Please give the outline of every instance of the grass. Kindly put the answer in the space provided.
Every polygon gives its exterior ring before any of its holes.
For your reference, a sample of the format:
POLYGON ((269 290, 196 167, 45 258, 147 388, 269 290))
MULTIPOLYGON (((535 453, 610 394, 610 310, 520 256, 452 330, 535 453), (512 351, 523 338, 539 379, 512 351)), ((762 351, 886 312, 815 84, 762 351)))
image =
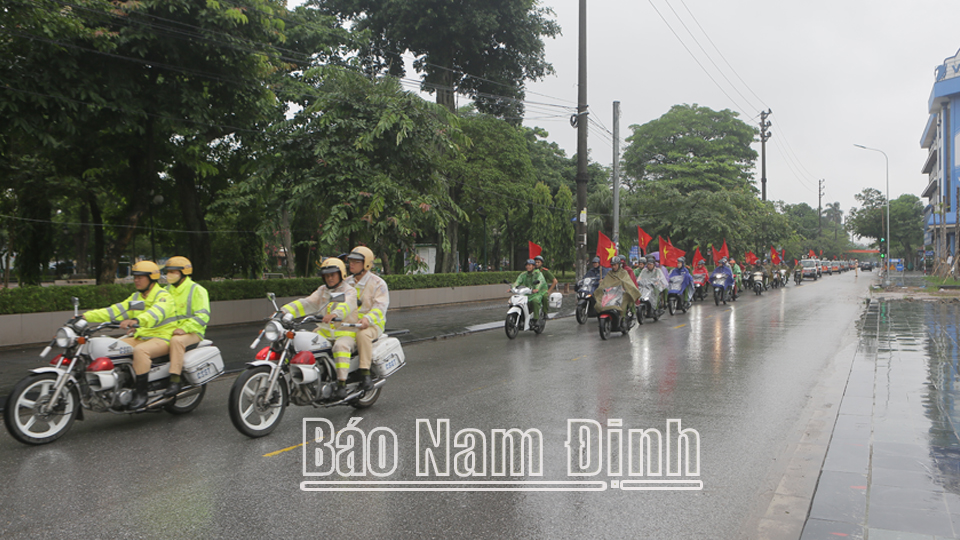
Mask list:
POLYGON ((930 284, 925 287, 929 292, 937 291, 941 287, 945 285, 948 286, 960 286, 960 281, 956 280, 952 278, 943 279, 935 276, 925 276, 924 280, 930 284))

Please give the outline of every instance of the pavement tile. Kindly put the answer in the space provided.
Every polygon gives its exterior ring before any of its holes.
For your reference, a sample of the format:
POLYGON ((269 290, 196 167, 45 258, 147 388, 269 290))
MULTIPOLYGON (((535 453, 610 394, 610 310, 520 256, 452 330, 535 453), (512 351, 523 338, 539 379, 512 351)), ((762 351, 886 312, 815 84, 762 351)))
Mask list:
POLYGON ((852 396, 844 396, 840 406, 840 414, 864 416, 872 416, 874 408, 874 401, 872 396, 868 397, 852 396))
POLYGON ((876 511, 901 510, 920 510, 947 513, 947 506, 942 492, 909 488, 897 486, 875 485, 871 484, 869 492, 869 503, 871 515, 876 511))
POLYGON ((912 509, 890 509, 874 510, 871 503, 871 510, 868 520, 868 528, 874 528, 930 535, 941 537, 953 537, 953 526, 951 516, 945 511, 937 511, 912 509))
POLYGON ((939 481, 940 475, 932 470, 921 472, 910 470, 885 469, 880 467, 874 466, 871 470, 871 486, 877 485, 913 489, 935 492, 942 492, 943 488, 939 481))
POLYGON ((800 540, 831 540, 846 539, 861 540, 865 538, 865 528, 861 525, 844 522, 833 521, 814 518, 809 518, 805 525, 800 540))
POLYGON ((839 439, 832 442, 829 447, 827 453, 823 466, 823 470, 867 474, 870 462, 870 450, 869 445, 861 442, 850 441, 843 439, 839 439))
POLYGON ((868 536, 869 540, 935 540, 936 537, 917 533, 912 533, 901 531, 893 531, 875 528, 868 528, 868 536))
POLYGON ((861 524, 865 522, 867 477, 863 474, 829 471, 821 472, 809 517, 832 521, 842 521, 850 523, 861 524))
POLYGON ((869 417, 846 414, 839 414, 833 432, 833 438, 850 439, 860 441, 868 441, 871 434, 871 421, 869 417))

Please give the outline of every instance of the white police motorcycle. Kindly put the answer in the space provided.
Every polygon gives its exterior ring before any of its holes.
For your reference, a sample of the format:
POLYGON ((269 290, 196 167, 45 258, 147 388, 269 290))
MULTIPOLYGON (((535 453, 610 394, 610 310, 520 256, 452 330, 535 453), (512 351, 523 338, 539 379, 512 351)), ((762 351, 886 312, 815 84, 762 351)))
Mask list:
MULTIPOLYGON (((66 433, 76 419, 83 420, 83 409, 118 414, 128 414, 163 410, 176 415, 189 413, 199 405, 205 393, 206 384, 221 374, 224 368, 219 349, 206 340, 188 348, 184 358, 182 390, 174 397, 162 397, 169 384, 169 365, 167 356, 155 358, 148 377, 148 400, 143 407, 131 410, 128 406, 135 394, 135 374, 133 368, 133 348, 115 337, 93 335, 101 330, 120 328, 118 323, 91 324, 78 316, 78 298, 72 298, 75 317, 57 331, 55 339, 39 354, 41 358, 46 356, 55 344, 64 351, 52 359, 49 366, 31 370, 32 374, 17 383, 4 404, 4 424, 13 437, 22 443, 37 445, 52 442, 66 433)), ((131 302, 131 310, 143 310, 144 302, 131 302)))
MULTIPOLYGON (((323 308, 316 314, 307 316, 297 321, 291 314, 282 312, 277 306, 274 293, 268 293, 268 297, 276 310, 249 348, 254 349, 263 338, 271 343, 258 352, 255 361, 248 363, 248 368, 236 379, 229 396, 229 412, 232 423, 242 433, 253 438, 268 435, 277 426, 289 404, 318 407, 349 406, 359 409, 370 407, 376 402, 387 378, 405 365, 405 357, 399 339, 385 332, 374 342, 371 367, 374 389, 365 391, 360 388, 359 359, 356 353, 351 355, 346 398, 338 399, 334 395, 337 385, 337 375, 332 351, 333 343, 315 331, 301 329, 304 325, 321 322, 323 308)), ((344 294, 333 294, 329 303, 343 303, 344 294)), ((342 324, 351 328, 358 325, 342 324)))

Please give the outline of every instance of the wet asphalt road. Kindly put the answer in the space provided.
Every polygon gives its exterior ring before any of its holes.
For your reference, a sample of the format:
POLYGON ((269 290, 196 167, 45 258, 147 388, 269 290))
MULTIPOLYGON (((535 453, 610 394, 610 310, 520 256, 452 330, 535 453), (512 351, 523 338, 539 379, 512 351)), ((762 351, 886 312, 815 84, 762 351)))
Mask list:
MULTIPOLYGON (((872 276, 845 274, 742 299, 728 306, 698 304, 688 313, 635 328, 629 335, 600 341, 595 320, 581 327, 570 317, 552 321, 540 337, 526 331, 510 342, 499 329, 442 340, 406 344, 407 366, 389 379, 378 402, 368 410, 289 407, 278 428, 268 437, 250 440, 232 428, 225 406, 233 376, 212 382, 202 405, 191 414, 176 418, 165 413, 124 417, 90 413, 59 441, 43 447, 25 447, 6 435, 0 436, 0 509, 0 534, 3 538, 48 536, 99 537, 241 538, 322 535, 339 537, 510 538, 632 537, 637 538, 732 538, 742 536, 757 517, 758 503, 779 481, 782 451, 803 437, 797 426, 821 377, 836 366, 838 352, 856 340, 856 324, 872 276), (340 476, 304 477, 303 465, 313 466, 317 443, 304 445, 303 418, 326 418, 341 431, 352 416, 363 416, 359 428, 388 427, 399 436, 397 469, 385 481, 456 480, 460 477, 417 477, 416 420, 449 419, 452 434, 471 427, 491 436, 495 428, 536 428, 543 433, 542 477, 524 476, 519 480, 604 482, 604 492, 301 492, 301 481, 348 479, 340 476), (665 433, 668 419, 681 419, 683 428, 694 428, 700 436, 700 475, 675 478, 702 481, 702 491, 629 491, 613 488, 611 481, 635 478, 608 475, 607 465, 597 477, 568 477, 567 419, 622 420, 622 429, 656 428, 665 433)), ((238 331, 238 350, 245 350, 257 330, 238 331)), ((488 475, 478 480, 512 480, 488 475)))

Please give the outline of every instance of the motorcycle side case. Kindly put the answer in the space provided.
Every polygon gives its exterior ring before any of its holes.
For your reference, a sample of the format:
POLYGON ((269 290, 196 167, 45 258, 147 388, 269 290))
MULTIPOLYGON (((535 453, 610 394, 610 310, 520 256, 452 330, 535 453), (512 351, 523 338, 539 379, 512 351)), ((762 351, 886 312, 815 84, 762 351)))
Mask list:
POLYGON ((560 309, 562 304, 562 294, 558 292, 550 293, 549 300, 549 305, 551 309, 560 309))
POLYGON ((374 344, 372 354, 372 367, 377 374, 382 377, 387 377, 402 367, 405 363, 405 356, 399 340, 393 337, 386 337, 388 338, 378 339, 374 344))
POLYGON ((188 352, 184 356, 183 373, 187 381, 192 384, 203 384, 215 378, 223 372, 224 366, 220 351, 216 346, 207 346, 198 348, 188 352))

